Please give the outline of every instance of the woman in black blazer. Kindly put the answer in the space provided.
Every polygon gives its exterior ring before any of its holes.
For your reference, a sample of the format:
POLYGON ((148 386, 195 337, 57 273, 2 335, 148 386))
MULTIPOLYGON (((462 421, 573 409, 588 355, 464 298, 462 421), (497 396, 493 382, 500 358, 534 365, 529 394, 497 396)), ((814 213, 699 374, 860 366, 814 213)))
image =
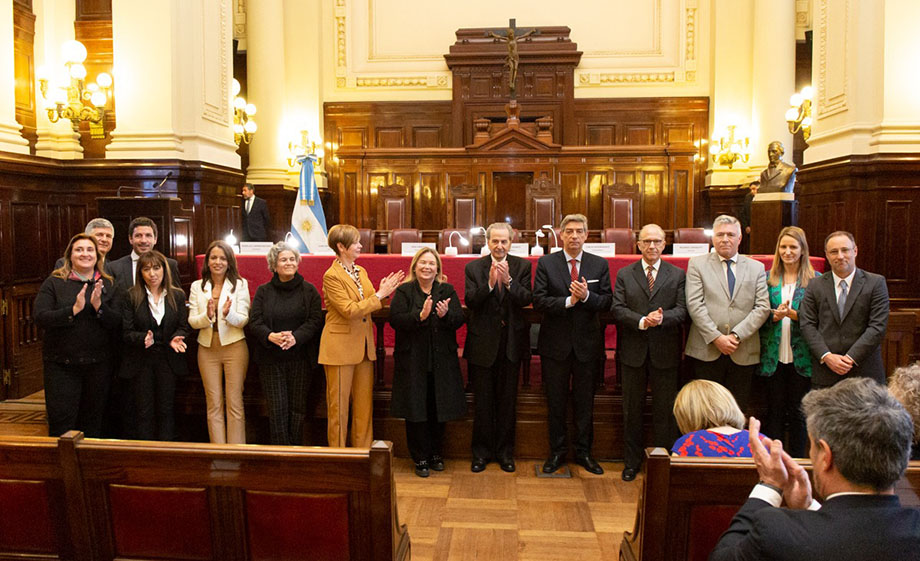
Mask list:
POLYGON ((112 373, 113 357, 112 349, 121 320, 121 305, 111 277, 106 273, 95 239, 88 234, 78 234, 71 239, 64 255, 62 266, 54 270, 42 284, 35 299, 34 318, 37 325, 44 329, 43 348, 43 376, 49 436, 59 436, 70 430, 82 430, 87 437, 99 437, 112 373))
POLYGON ((397 288, 391 300, 389 320, 396 333, 394 353, 395 366, 392 392, 391 413, 394 417, 405 418, 408 446, 416 467, 416 475, 427 478, 430 469, 443 471, 442 442, 445 422, 464 416, 466 412, 466 402, 457 351, 456 331, 465 321, 457 293, 450 284, 443 282, 441 262, 437 253, 429 248, 424 248, 415 253, 407 280, 397 288))
POLYGON ((190 333, 185 293, 175 285, 165 256, 154 249, 140 256, 137 265, 137 282, 130 290, 123 311, 123 334, 125 349, 120 376, 131 380, 131 393, 135 408, 135 428, 133 437, 145 440, 176 440, 174 409, 176 378, 187 373, 185 337, 190 333))

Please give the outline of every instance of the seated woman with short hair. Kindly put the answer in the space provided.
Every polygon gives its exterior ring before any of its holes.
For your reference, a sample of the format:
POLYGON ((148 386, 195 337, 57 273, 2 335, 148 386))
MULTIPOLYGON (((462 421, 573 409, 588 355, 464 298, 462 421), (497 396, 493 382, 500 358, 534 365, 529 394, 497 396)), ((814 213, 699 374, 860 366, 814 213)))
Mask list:
POLYGON ((695 380, 690 382, 681 389, 676 398, 673 410, 678 426, 684 435, 676 441, 671 450, 673 455, 680 456, 715 457, 751 457, 748 431, 744 430, 745 419, 735 399, 727 389, 718 383, 706 380, 695 380))
POLYGON ((888 383, 890 392, 904 407, 911 415, 914 425, 913 445, 910 460, 920 460, 920 362, 916 362, 910 365, 896 368, 888 383))

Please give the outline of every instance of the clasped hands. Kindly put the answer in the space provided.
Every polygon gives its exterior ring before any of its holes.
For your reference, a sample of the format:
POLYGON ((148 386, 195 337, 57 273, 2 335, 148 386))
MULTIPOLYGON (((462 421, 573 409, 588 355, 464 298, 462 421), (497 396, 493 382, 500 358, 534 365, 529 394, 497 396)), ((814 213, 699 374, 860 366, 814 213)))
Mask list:
POLYGON ((809 507, 813 501, 811 483, 807 473, 788 453, 784 451, 780 440, 772 440, 766 437, 761 441, 759 433, 761 422, 754 417, 750 417, 749 424, 749 441, 753 459, 756 466, 761 482, 782 490, 782 494, 787 506, 796 509, 804 509, 809 507))
POLYGON ((281 349, 286 351, 296 345, 296 340, 291 331, 283 331, 281 332, 273 332, 268 335, 268 340, 272 343, 280 347, 281 349))
POLYGON ((431 296, 429 294, 425 301, 419 316, 420 321, 425 321, 429 316, 434 305, 436 313, 439 318, 443 318, 446 314, 448 310, 449 303, 451 299, 449 298, 440 301, 433 305, 431 296))
MULTIPOLYGON (((175 336, 170 341, 169 345, 176 353, 183 353, 187 350, 187 345, 184 341, 185 336, 175 336)), ((154 335, 152 331, 148 329, 144 341, 145 349, 151 347, 154 343, 154 335)))
POLYGON ((660 306, 658 309, 650 313, 644 317, 644 323, 646 328, 654 327, 662 324, 663 318, 663 310, 660 306))
POLYGON ((833 353, 829 353, 823 357, 823 362, 835 373, 842 376, 847 374, 852 369, 855 364, 852 358, 846 355, 842 355, 833 353))
POLYGON ((588 284, 584 276, 579 279, 580 280, 572 281, 569 286, 570 294, 574 298, 574 302, 579 302, 585 300, 588 296, 588 284))
POLYGON ((787 317, 794 321, 798 319, 798 314, 791 306, 789 301, 784 302, 778 307, 772 311, 772 321, 777 322, 787 317))
POLYGON ((500 284, 507 288, 510 286, 511 280, 508 264, 507 260, 499 262, 493 262, 489 272, 489 284, 490 288, 493 288, 500 284))

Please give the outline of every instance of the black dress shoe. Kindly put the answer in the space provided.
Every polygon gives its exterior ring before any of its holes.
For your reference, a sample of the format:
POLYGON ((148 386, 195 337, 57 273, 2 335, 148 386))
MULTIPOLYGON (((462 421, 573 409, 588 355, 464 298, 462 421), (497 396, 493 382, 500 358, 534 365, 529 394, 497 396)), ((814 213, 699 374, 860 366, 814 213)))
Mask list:
POLYGON ((415 463, 415 474, 420 477, 428 477, 430 473, 429 469, 429 465, 427 460, 421 460, 415 463))
POLYGON ((622 475, 622 480, 627 482, 635 480, 638 472, 638 468, 628 468, 628 467, 623 470, 622 475))
POLYGON ((544 463, 542 469, 543 473, 553 473, 558 470, 565 461, 565 456, 561 454, 554 454, 547 459, 544 463))
POLYGON ((591 473, 598 475, 605 473, 603 469, 590 455, 584 455, 576 458, 576 463, 581 466, 586 470, 591 473))
POLYGON ((471 465, 471 471, 474 473, 478 473, 486 470, 487 460, 483 458, 473 458, 471 465))
POLYGON ((501 470, 505 471, 510 473, 515 472, 515 463, 513 459, 505 459, 500 462, 500 466, 501 470))
POLYGON ((444 471, 445 466, 443 458, 439 455, 434 455, 430 458, 429 463, 430 469, 437 471, 444 471))

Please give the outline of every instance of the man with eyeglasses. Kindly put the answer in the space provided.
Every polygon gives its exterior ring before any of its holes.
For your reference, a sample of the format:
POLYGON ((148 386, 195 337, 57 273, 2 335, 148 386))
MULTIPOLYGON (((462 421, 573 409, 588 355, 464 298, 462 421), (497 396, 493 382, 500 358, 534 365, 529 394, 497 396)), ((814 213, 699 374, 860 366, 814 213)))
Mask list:
POLYGON ((618 271, 614 288, 612 310, 616 320, 618 339, 617 347, 622 384, 625 449, 625 465, 621 476, 624 481, 634 480, 641 466, 643 456, 642 413, 647 385, 651 382, 652 394, 653 444, 669 450, 676 436, 676 425, 672 410, 679 383, 678 374, 682 348, 682 326, 688 317, 685 300, 685 274, 682 269, 662 260, 661 255, 665 245, 665 232, 656 224, 649 224, 640 229, 638 246, 642 259, 618 271))
POLYGON ((847 377, 869 377, 882 384, 886 384, 886 374, 881 353, 881 344, 886 333, 889 311, 889 299, 885 277, 857 268, 855 262, 858 250, 853 235, 845 231, 837 231, 830 234, 825 240, 825 253, 833 274, 825 274, 812 280, 806 289, 800 311, 800 326, 803 337, 811 350, 813 367, 812 388, 829 387, 847 377))
POLYGON ((764 264, 738 253, 742 235, 739 221, 733 216, 721 215, 713 221, 713 245, 716 252, 690 258, 686 276, 686 304, 692 323, 688 332, 685 354, 693 358, 694 374, 696 378, 711 380, 725 386, 733 395, 742 411, 747 411, 753 373, 760 361, 759 327, 771 316, 764 264))

